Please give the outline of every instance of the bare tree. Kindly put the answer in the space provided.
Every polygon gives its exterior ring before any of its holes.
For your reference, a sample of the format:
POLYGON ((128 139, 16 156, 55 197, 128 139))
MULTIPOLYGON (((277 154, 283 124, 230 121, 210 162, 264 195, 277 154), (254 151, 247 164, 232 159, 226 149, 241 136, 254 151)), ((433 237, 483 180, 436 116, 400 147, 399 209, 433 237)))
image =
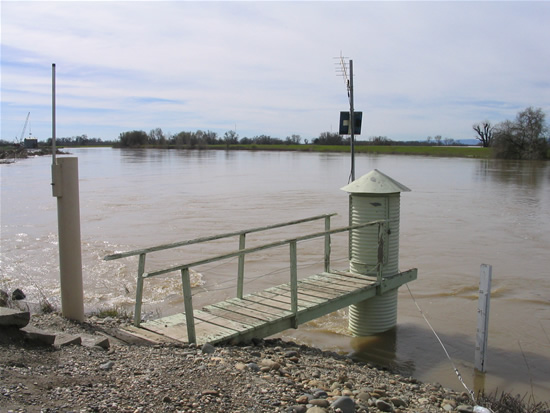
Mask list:
POLYGON ((495 126, 494 141, 495 156, 499 158, 518 159, 544 159, 547 157, 549 133, 549 128, 545 120, 545 113, 539 108, 529 107, 518 113, 515 121, 505 121, 495 126))
POLYGON ((494 133, 493 135, 494 128, 488 120, 486 120, 472 126, 473 130, 477 133, 476 139, 480 141, 483 147, 491 147, 493 140, 494 133))
POLYGON ((154 144, 161 144, 161 145, 166 143, 166 138, 161 128, 155 128, 150 131, 149 136, 149 143, 154 144))
POLYGON ((226 132, 225 131, 224 138, 225 142, 228 147, 231 144, 238 144, 239 139, 239 135, 237 134, 235 130, 230 130, 226 132))
POLYGON ((301 139, 300 135, 294 134, 290 136, 288 136, 286 137, 285 142, 287 144, 300 144, 301 140, 301 139))

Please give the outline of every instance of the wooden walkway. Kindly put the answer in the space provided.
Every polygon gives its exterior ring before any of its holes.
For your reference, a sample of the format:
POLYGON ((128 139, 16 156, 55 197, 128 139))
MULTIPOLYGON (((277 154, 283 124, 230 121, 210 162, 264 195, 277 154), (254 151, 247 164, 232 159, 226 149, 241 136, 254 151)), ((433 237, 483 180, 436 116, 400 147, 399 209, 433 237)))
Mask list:
POLYGON ((135 256, 139 257, 137 273, 136 299, 134 315, 134 326, 127 329, 129 333, 154 341, 176 341, 196 344, 246 341, 252 338, 263 338, 297 326, 325 315, 384 293, 417 278, 417 270, 413 269, 390 276, 383 277, 384 247, 388 233, 385 219, 332 229, 329 220, 336 214, 332 213, 287 222, 183 241, 109 255, 103 258, 107 261, 135 256), (196 268, 201 265, 238 257, 237 292, 236 297, 197 310, 193 309, 190 275, 191 268, 196 268), (245 255, 282 246, 289 246, 289 267, 290 282, 259 292, 243 295, 243 288, 245 280, 245 255), (370 276, 335 270, 330 268, 331 234, 368 229, 374 238, 372 249, 376 251, 377 261, 371 264, 370 276), (185 312, 142 323, 141 318, 142 299, 145 279, 169 273, 181 273, 185 312), (152 271, 146 272, 146 255, 161 251, 238 236, 238 249, 216 256, 152 271), (297 243, 316 238, 324 239, 324 272, 298 280, 297 261, 297 243), (246 238, 248 234, 301 224, 319 220, 324 221, 324 231, 317 232, 252 247, 246 247, 246 238))
MULTIPOLYGON (((270 288, 263 291, 246 295, 241 298, 234 298, 215 304, 209 305, 200 310, 194 310, 194 325, 197 344, 247 341, 252 338, 263 338, 297 326, 337 310, 373 297, 415 279, 417 275, 417 269, 412 269, 384 279, 380 282, 374 277, 338 271, 324 272, 298 281, 298 306, 296 314, 291 311, 291 287, 289 283, 270 288)), ((142 323, 141 328, 167 338, 182 342, 189 342, 185 313, 179 313, 174 315, 142 323)))

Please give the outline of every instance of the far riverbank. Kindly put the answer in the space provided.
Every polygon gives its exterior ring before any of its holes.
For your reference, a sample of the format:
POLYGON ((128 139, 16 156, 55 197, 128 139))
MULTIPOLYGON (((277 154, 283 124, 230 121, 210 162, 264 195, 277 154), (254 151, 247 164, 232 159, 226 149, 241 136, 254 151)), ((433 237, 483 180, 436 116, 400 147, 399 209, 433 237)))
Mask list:
MULTIPOLYGON (((419 156, 446 157, 458 157, 484 159, 491 158, 491 149, 487 148, 468 146, 425 146, 369 145, 356 145, 354 149, 355 153, 362 154, 414 155, 419 156)), ((171 149, 225 150, 268 151, 286 151, 309 152, 334 153, 349 153, 351 148, 347 145, 326 145, 304 144, 237 144, 217 144, 213 145, 196 146, 190 145, 166 145, 162 146, 154 145, 147 145, 142 148, 171 149)))

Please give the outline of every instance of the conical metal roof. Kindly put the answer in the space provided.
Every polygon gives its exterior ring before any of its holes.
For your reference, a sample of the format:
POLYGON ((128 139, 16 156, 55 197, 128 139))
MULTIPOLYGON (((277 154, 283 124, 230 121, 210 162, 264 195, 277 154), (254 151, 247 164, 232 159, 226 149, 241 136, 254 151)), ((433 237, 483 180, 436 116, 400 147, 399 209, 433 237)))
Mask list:
POLYGON ((376 169, 373 170, 360 178, 341 188, 343 190, 349 193, 359 193, 380 194, 391 193, 410 192, 411 190, 404 185, 398 182, 376 169))

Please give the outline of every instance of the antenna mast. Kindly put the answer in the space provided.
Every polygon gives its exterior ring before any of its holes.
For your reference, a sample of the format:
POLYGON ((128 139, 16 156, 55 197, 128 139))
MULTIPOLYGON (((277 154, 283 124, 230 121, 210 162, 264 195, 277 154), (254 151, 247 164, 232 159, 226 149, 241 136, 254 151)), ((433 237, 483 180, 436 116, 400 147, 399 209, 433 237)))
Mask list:
POLYGON ((353 60, 350 59, 347 65, 344 59, 346 59, 341 52, 339 58, 338 56, 339 61, 337 64, 337 73, 344 78, 348 96, 350 108, 350 113, 349 124, 351 125, 349 129, 350 131, 351 166, 350 181, 355 181, 355 164, 354 141, 355 128, 354 109, 353 80, 353 60), (348 69, 349 71, 349 78, 348 75, 348 69))

